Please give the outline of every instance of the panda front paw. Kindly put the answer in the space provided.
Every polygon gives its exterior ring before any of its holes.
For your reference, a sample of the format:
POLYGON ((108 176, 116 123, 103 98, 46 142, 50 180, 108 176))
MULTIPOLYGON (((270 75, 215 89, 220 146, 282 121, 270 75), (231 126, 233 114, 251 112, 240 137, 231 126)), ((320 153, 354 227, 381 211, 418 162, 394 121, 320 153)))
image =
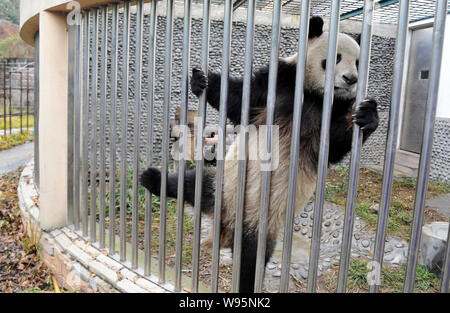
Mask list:
POLYGON ((150 167, 142 173, 140 177, 140 183, 153 194, 159 195, 160 193, 161 179, 161 172, 158 168, 154 167, 150 167))
POLYGON ((377 109, 377 104, 375 100, 371 99, 366 99, 362 101, 356 109, 353 117, 353 121, 359 126, 364 133, 369 134, 377 129, 379 123, 379 119, 377 109))
POLYGON ((203 91, 207 86, 207 78, 203 71, 201 69, 197 68, 193 68, 192 72, 191 85, 191 89, 194 94, 198 97, 200 96, 203 91))

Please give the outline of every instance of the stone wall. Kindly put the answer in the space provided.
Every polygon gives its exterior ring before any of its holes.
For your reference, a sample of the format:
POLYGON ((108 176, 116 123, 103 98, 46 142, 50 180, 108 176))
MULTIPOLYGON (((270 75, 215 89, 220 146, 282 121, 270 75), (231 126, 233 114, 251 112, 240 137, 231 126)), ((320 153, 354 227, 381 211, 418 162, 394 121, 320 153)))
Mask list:
MULTIPOLYGON (((372 135, 363 147, 361 158, 362 165, 382 165, 384 160, 384 153, 387 132, 394 60, 395 38, 382 37, 374 35, 372 41, 368 92, 368 96, 376 99, 379 104, 380 126, 372 135)), ((140 125, 140 158, 144 160, 148 142, 147 134, 149 113, 147 97, 148 75, 148 68, 149 16, 145 15, 144 24, 142 90, 142 105, 140 121, 135 120, 135 55, 135 15, 132 14, 130 37, 129 98, 128 107, 127 158, 131 161, 135 149, 133 134, 135 125, 140 125)), ((154 111, 152 115, 154 136, 153 147, 153 164, 159 165, 161 160, 161 153, 163 122, 163 115, 165 44, 165 34, 166 20, 165 16, 158 16, 157 30, 155 70, 154 111)), ((174 19, 170 115, 172 119, 181 102, 181 81, 183 37, 183 18, 178 17, 174 19)), ((242 22, 233 22, 230 75, 241 76, 243 72, 245 45, 245 35, 246 25, 242 22)), ((271 25, 255 25, 254 70, 269 63, 270 55, 271 25)), ((210 71, 221 71, 223 28, 223 21, 212 20, 211 25, 209 61, 210 71)), ((200 65, 202 19, 193 19, 191 26, 190 68, 200 65)), ((121 119, 124 114, 120 100, 122 96, 123 67, 122 60, 122 36, 119 37, 118 82, 117 137, 117 149, 118 157, 116 161, 120 162, 120 143, 122 139, 120 128, 121 119)), ((297 48, 298 29, 290 27, 281 27, 280 57, 284 57, 294 54, 297 48)), ((437 144, 433 151, 433 164, 440 164, 445 161, 445 155, 441 155, 441 143, 445 141, 442 136, 448 129, 448 123, 438 122, 436 126, 437 144)), ((218 124, 218 113, 209 106, 207 124, 218 124)), ((449 175, 442 173, 432 166, 430 177, 449 180, 449 175)), ((199 101, 189 90, 189 109, 196 109, 199 101)), ((110 101, 107 101, 107 122, 110 117, 110 101)), ((107 85, 107 100, 111 95, 110 85, 107 85)), ((109 126, 106 130, 106 140, 109 144, 109 126)), ((108 68, 110 74, 111 60, 109 53, 108 68)), ((119 27, 122 27, 123 18, 121 14, 119 27)), ((349 162, 347 157, 343 164, 349 162)))

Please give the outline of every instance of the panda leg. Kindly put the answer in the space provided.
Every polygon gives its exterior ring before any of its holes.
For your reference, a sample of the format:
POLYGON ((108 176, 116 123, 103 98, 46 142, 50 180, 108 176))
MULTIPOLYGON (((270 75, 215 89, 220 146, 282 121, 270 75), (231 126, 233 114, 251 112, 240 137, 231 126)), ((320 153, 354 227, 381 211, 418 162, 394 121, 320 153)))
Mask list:
MULTIPOLYGON (((257 253, 258 236, 257 232, 248 231, 244 224, 244 233, 242 243, 241 263, 239 293, 253 293, 254 291, 255 276, 257 253)), ((273 253, 276 242, 276 240, 267 237, 266 246, 266 251, 264 267, 268 261, 273 253)))
MULTIPOLYGON (((214 185, 215 169, 209 169, 204 171, 202 187, 202 212, 208 213, 210 211, 214 208, 214 197, 215 187, 214 185)), ((141 184, 153 194, 160 195, 161 189, 161 171, 155 167, 150 167, 142 173, 140 179, 141 184)), ((190 169, 185 171, 184 184, 184 200, 194 206, 195 198, 195 179, 196 173, 195 169, 190 169)), ((167 196, 175 198, 177 197, 178 189, 178 173, 170 173, 167 178, 167 196)))

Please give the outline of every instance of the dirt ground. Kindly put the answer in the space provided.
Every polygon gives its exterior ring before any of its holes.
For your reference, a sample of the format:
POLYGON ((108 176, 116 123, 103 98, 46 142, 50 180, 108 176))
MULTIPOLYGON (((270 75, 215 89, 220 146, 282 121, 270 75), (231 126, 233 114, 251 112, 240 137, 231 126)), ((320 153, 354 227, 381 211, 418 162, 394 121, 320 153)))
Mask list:
POLYGON ((0 179, 0 292, 5 293, 34 292, 50 292, 54 290, 52 279, 50 272, 44 263, 39 258, 39 238, 29 238, 26 233, 19 212, 18 204, 17 187, 22 168, 17 171, 5 174, 0 179))

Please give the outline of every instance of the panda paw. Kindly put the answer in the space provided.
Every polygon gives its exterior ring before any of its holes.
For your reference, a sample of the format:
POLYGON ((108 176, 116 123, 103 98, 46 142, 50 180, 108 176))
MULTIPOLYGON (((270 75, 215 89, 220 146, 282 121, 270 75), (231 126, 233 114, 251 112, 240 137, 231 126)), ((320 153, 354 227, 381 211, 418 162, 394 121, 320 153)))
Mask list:
POLYGON ((377 109, 377 104, 375 100, 371 99, 366 99, 360 103, 357 107, 353 116, 353 120, 361 129, 365 133, 371 133, 377 129, 379 123, 379 119, 377 109))
POLYGON ((207 78, 203 71, 201 69, 197 68, 193 68, 192 72, 191 85, 191 89, 194 94, 198 97, 200 96, 203 91, 207 86, 207 78))

